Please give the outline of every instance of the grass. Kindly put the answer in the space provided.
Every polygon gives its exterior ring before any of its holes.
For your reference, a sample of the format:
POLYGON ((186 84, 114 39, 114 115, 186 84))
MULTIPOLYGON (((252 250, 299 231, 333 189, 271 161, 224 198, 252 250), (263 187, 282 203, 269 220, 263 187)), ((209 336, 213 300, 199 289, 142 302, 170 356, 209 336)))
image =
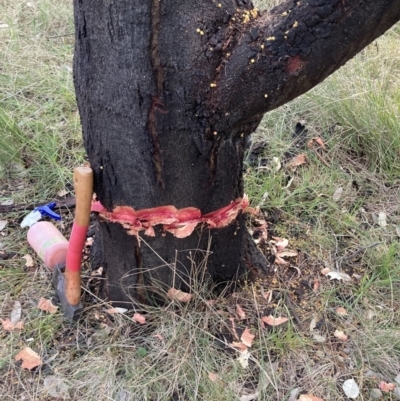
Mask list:
MULTIPOLYGON (((246 159, 246 190, 254 206, 260 206, 273 233, 290 239, 290 248, 299 250, 299 257, 288 266, 278 266, 268 282, 249 283, 229 297, 221 297, 212 305, 206 301, 213 295, 198 282, 195 300, 189 304, 170 303, 164 309, 141 305, 138 311, 146 316, 148 322, 142 326, 132 321, 133 313, 111 315, 105 311, 109 306, 97 298, 90 284, 90 272, 84 279, 85 318, 74 327, 66 323, 60 314, 49 315, 36 308, 39 297, 51 298, 53 294, 48 270, 36 258, 34 268, 27 268, 22 256, 31 252, 18 225, 23 213, 16 212, 1 216, 9 223, 0 233, 0 251, 13 256, 0 262, 0 315, 2 319, 9 317, 15 301, 21 302, 24 331, 0 332, 0 391, 4 400, 55 400, 48 380, 59 380, 59 399, 86 400, 246 400, 257 391, 259 400, 297 400, 298 394, 311 393, 326 400, 346 400, 341 386, 346 379, 354 378, 362 390, 359 399, 368 400, 380 380, 392 383, 400 371, 400 314, 399 214, 400 168, 400 57, 398 51, 399 30, 398 25, 311 92, 267 115, 253 137, 253 148, 259 143, 263 152, 255 159, 249 153, 246 159), (235 339, 231 320, 234 316, 238 337, 248 326, 255 336, 247 369, 238 361, 239 352, 227 345, 235 339), (41 369, 22 370, 13 357, 26 345, 40 354, 44 363, 41 369), (351 282, 330 280, 319 272, 324 266, 351 275, 351 282), (291 317, 283 326, 263 327, 259 317, 270 315, 291 317), (298 153, 306 153, 307 163, 293 170, 287 164, 298 153), (318 135, 326 145, 325 150, 306 144, 318 135), (325 341, 319 343, 309 326, 313 320, 325 341), (350 338, 343 343, 332 334, 341 329, 350 338), (236 304, 240 304, 248 317, 242 321, 236 314, 236 304), (294 136, 295 126, 301 120, 307 131, 294 136), (378 215, 385 212, 387 226, 378 223, 378 215), (345 307, 348 315, 338 316, 337 307, 345 307), (338 188, 342 188, 340 199, 333 199, 338 188)), ((41 203, 56 196, 60 189, 70 189, 72 167, 84 161, 79 122, 72 82, 71 62, 73 49, 71 4, 65 0, 26 2, 5 0, 0 6, 0 202, 11 199, 16 203, 41 203)), ((395 400, 394 393, 384 393, 380 399, 395 400)))

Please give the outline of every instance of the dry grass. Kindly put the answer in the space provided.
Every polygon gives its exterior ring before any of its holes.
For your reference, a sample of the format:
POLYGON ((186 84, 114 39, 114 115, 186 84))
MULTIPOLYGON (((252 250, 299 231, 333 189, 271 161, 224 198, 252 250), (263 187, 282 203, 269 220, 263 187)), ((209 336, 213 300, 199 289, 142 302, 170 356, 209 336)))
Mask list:
MULTIPOLYGON (((289 266, 277 266, 273 276, 267 280, 248 284, 230 296, 217 298, 206 284, 194 282, 195 299, 189 305, 171 301, 164 307, 139 306, 137 311, 146 316, 147 322, 142 326, 132 321, 134 311, 123 315, 110 315, 106 310, 110 307, 95 296, 91 271, 84 271, 84 318, 74 327, 65 322, 60 314, 49 315, 36 308, 39 297, 53 297, 49 272, 36 258, 34 268, 26 268, 22 256, 29 252, 24 233, 17 225, 23 213, 5 215, 9 225, 0 232, 0 250, 13 256, 0 262, 0 318, 9 317, 15 301, 21 302, 24 331, 0 332, 0 391, 4 400, 52 400, 45 378, 56 377, 66 388, 58 399, 85 400, 200 400, 219 401, 247 399, 257 391, 259 400, 298 400, 296 394, 310 393, 328 400, 346 400, 341 386, 346 379, 353 377, 361 388, 360 400, 370 400, 370 391, 378 386, 379 380, 391 382, 400 371, 399 305, 400 301, 399 230, 400 77, 397 27, 309 94, 267 115, 253 140, 263 145, 262 153, 254 160, 247 157, 246 188, 254 205, 261 205, 272 232, 290 238, 290 246, 301 253, 289 266), (249 367, 244 369, 238 360, 240 354, 229 345, 235 338, 231 317, 239 337, 247 326, 256 337, 250 352, 249 367), (26 345, 40 354, 44 362, 41 368, 26 372, 13 358, 26 345), (324 266, 347 273, 353 278, 348 283, 331 280, 319 273, 324 266), (270 314, 291 317, 287 324, 273 328, 262 325, 259 318, 270 314), (284 161, 301 152, 306 152, 308 163, 293 171, 285 167, 284 161), (306 143, 318 134, 328 147, 325 151, 307 148, 306 143), (296 123, 305 120, 308 131, 295 139, 293 134, 296 123), (325 341, 318 342, 309 327, 314 320, 325 341), (337 328, 350 336, 346 342, 338 340, 333 334, 337 328), (387 227, 378 224, 377 216, 384 211, 387 215, 387 227), (236 315, 236 304, 240 304, 247 316, 243 321, 236 315), (337 316, 336 307, 345 307, 347 316, 337 316), (332 199, 337 188, 344 188, 339 200, 332 199), (276 172, 274 157, 283 162, 283 167, 276 172), (312 291, 316 279, 319 283, 318 291, 312 291)), ((71 2, 39 0, 30 3, 7 0, 0 4, 0 173, 0 200, 13 199, 15 203, 45 202, 70 183, 70 168, 83 160, 83 154, 71 76, 72 40, 71 2)), ((385 394, 382 399, 396 399, 394 394, 385 394)), ((260 8, 270 8, 273 1, 262 4, 260 8)))

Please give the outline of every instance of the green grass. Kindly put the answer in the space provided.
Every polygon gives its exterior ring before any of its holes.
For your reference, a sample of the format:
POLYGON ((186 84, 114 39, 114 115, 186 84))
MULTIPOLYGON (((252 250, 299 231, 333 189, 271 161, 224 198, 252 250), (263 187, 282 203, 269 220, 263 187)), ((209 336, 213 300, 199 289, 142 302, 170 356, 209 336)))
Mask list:
MULTIPOLYGON (((146 315, 147 323, 142 326, 130 320, 134 312, 123 315, 110 315, 106 311, 109 306, 92 294, 85 276, 85 318, 74 327, 64 321, 60 313, 50 316, 36 307, 40 297, 52 298, 51 273, 35 258, 35 269, 26 268, 22 256, 31 251, 18 224, 23 213, 11 213, 0 217, 8 221, 8 226, 0 232, 0 250, 12 256, 0 262, 0 318, 9 318, 15 300, 21 302, 24 331, 0 332, 0 388, 3 400, 52 400, 44 379, 54 376, 63 381, 71 400, 200 400, 219 401, 236 400, 258 391, 260 400, 288 400, 292 391, 311 393, 326 400, 344 400, 342 382, 352 376, 361 387, 362 399, 368 400, 370 390, 377 387, 379 380, 391 382, 400 371, 399 301, 400 297, 399 197, 400 189, 400 56, 398 50, 400 31, 398 26, 308 94, 266 115, 252 140, 262 144, 265 163, 246 161, 245 185, 253 206, 260 206, 273 233, 290 239, 290 248, 299 250, 301 257, 289 266, 277 266, 270 281, 249 283, 231 296, 218 298, 213 306, 206 301, 214 296, 202 283, 194 282, 195 300, 187 305, 172 302, 163 308, 144 306, 138 311, 146 315), (228 345, 233 341, 232 316, 239 335, 248 326, 256 337, 250 351, 249 367, 244 369, 238 360, 240 353, 228 345), (22 370, 13 357, 26 345, 38 352, 44 361, 42 368, 31 371, 22 370), (351 283, 331 280, 319 273, 325 266, 352 275, 351 283), (259 317, 270 315, 292 317, 288 323, 274 328, 263 327, 259 317), (298 121, 305 121, 304 146, 294 146, 293 130, 298 121), (291 156, 306 152, 307 163, 292 170, 286 165, 291 156), (305 143, 319 135, 327 146, 325 151, 310 149, 305 143), (313 319, 319 322, 320 334, 326 336, 326 342, 317 342, 309 327, 313 319), (335 329, 344 331, 350 338, 342 344, 333 335, 335 329), (241 321, 235 314, 236 304, 240 304, 247 314, 247 320, 241 321), (381 211, 387 213, 387 227, 381 227, 375 219, 381 211), (343 189, 340 199, 335 201, 332 196, 339 187, 343 189), (337 307, 345 307, 347 316, 337 316, 337 307), (284 294, 291 295, 293 305, 289 307, 284 294), (373 371, 377 379, 368 377, 368 371, 373 371), (278 171, 274 158, 283 165, 278 171), (265 296, 272 287, 271 301, 265 296), (320 288, 314 292, 315 279, 320 288), (219 375, 215 381, 210 373, 219 375)), ((0 6, 0 201, 12 198, 15 203, 44 203, 70 184, 72 167, 85 160, 72 80, 73 25, 70 2, 41 0, 30 2, 5 0, 0 6)), ((260 8, 270 8, 274 1, 261 3, 260 8)), ((381 399, 394 399, 391 394, 381 399)))

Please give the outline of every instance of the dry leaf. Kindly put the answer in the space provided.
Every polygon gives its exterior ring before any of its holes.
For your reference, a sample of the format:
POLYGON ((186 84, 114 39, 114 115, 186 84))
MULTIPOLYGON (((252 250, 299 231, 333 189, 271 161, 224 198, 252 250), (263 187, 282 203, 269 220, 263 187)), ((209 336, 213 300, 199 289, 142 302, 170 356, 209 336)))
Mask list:
POLYGON ((46 299, 42 297, 42 299, 41 297, 38 304, 38 308, 44 311, 48 312, 52 314, 56 313, 58 309, 58 307, 53 304, 52 304, 51 300, 46 299))
POLYGON ((288 321, 289 319, 285 317, 280 317, 276 318, 271 315, 267 316, 265 316, 261 318, 262 321, 267 324, 271 326, 277 326, 282 324, 288 321))
POLYGON ((272 237, 274 244, 278 251, 285 249, 288 245, 289 242, 288 239, 284 238, 276 237, 272 237))
POLYGON ((15 356, 15 360, 18 361, 22 359, 22 363, 21 367, 24 369, 32 369, 34 368, 42 365, 42 361, 39 355, 29 347, 27 347, 22 350, 15 356))
POLYGON ((246 327, 241 336, 241 338, 240 338, 243 343, 244 344, 248 347, 251 347, 252 345, 252 343, 255 337, 255 335, 251 334, 250 330, 246 327))
POLYGON ((59 190, 57 193, 58 198, 59 197, 63 197, 67 195, 69 192, 69 191, 65 189, 61 189, 63 190, 59 190))
POLYGON ((335 280, 333 279, 347 281, 351 281, 351 277, 348 274, 340 272, 334 271, 330 271, 330 272, 326 274, 330 279, 331 280, 335 280))
POLYGON ((346 309, 342 307, 338 307, 336 310, 336 312, 338 315, 345 316, 347 315, 347 313, 346 309))
POLYGON ((280 265, 287 265, 290 263, 279 256, 277 254, 275 257, 274 263, 280 265))
POLYGON ((2 324, 2 326, 5 331, 22 330, 24 327, 24 323, 21 321, 14 323, 11 322, 10 319, 4 319, 6 320, 0 319, 2 324))
POLYGON ((247 350, 248 347, 243 343, 241 342, 233 342, 229 345, 232 345, 235 349, 236 347, 239 351, 243 351, 247 350))
POLYGON ((11 312, 10 320, 12 324, 14 324, 18 323, 21 318, 21 305, 19 301, 15 301, 14 304, 13 310, 11 312))
POLYGON ((307 162, 306 155, 307 154, 303 153, 301 154, 300 154, 291 159, 287 165, 290 168, 295 168, 307 162))
POLYGON ((298 256, 298 252, 294 250, 282 250, 284 251, 280 251, 275 255, 278 257, 293 257, 298 256))
POLYGON ((236 311, 238 315, 241 319, 246 319, 246 315, 245 313, 239 304, 236 304, 236 311))
POLYGON ((321 274, 326 275, 331 272, 331 269, 327 267, 325 269, 324 267, 321 271, 321 274))
POLYGON ((320 281, 316 278, 314 279, 313 292, 317 292, 319 289, 320 285, 320 281))
POLYGON ((334 335, 337 338, 342 341, 347 341, 348 337, 349 336, 345 335, 343 331, 335 330, 334 335))
POLYGON ((317 136, 313 138, 313 142, 314 140, 321 148, 326 149, 326 147, 322 139, 320 138, 322 137, 317 136))
POLYGON ((326 342, 326 337, 325 335, 321 335, 319 332, 315 331, 314 330, 312 334, 313 338, 319 343, 323 343, 326 342))
POLYGON ((22 258, 26 260, 25 266, 29 268, 32 267, 34 267, 34 264, 33 259, 31 255, 28 254, 22 257, 22 258))
POLYGON ((250 357, 250 354, 248 350, 247 349, 240 353, 240 354, 238 358, 239 363, 241 364, 244 369, 246 369, 249 365, 248 361, 250 357))
POLYGON ((314 396, 310 394, 306 394, 304 395, 300 395, 298 401, 324 401, 324 400, 318 397, 314 396))
POLYGON ((145 316, 142 315, 138 313, 134 313, 133 317, 131 318, 136 322, 137 322, 141 324, 145 324, 146 320, 145 316))
POLYGON ((116 308, 111 308, 106 311, 110 314, 123 314, 127 312, 128 310, 129 309, 118 307, 114 307, 116 308))
POLYGON ((280 158, 274 157, 273 158, 273 163, 275 163, 276 164, 275 171, 279 171, 281 168, 281 163, 279 159, 280 158))
POLYGON ((343 390, 348 398, 352 398, 353 399, 357 398, 360 393, 359 388, 357 384, 354 379, 347 379, 343 384, 343 390))
POLYGON ((2 231, 6 226, 8 222, 6 221, 8 220, 0 220, 0 231, 2 231))
POLYGON ((341 187, 340 187, 336 189, 332 197, 333 201, 337 202, 339 201, 341 197, 343 192, 343 188, 341 187))
POLYGON ((310 332, 313 332, 314 328, 315 329, 317 322, 317 318, 318 317, 314 316, 311 321, 310 324, 309 328, 310 332))
POLYGON ((379 384, 380 391, 381 390, 385 392, 389 392, 393 391, 396 387, 396 384, 394 383, 389 383, 382 381, 379 384))
POLYGON ((211 372, 209 372, 208 375, 209 379, 213 382, 217 382, 215 381, 219 380, 219 375, 215 373, 211 372))
POLYGON ((381 211, 378 215, 377 222, 379 226, 383 228, 387 226, 387 220, 386 222, 387 217, 386 213, 382 212, 381 211))
POLYGON ((167 293, 167 297, 171 299, 172 300, 174 300, 186 303, 191 301, 191 300, 193 296, 192 294, 183 292, 183 291, 175 289, 176 288, 170 288, 167 293))

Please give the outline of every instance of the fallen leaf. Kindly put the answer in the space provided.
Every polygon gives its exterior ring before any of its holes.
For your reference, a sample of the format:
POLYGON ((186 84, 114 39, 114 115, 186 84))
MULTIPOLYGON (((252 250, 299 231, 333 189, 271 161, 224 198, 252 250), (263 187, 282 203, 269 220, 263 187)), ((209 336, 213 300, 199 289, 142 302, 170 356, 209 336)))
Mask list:
POLYGON ((58 309, 58 307, 54 305, 51 301, 42 297, 41 297, 38 303, 38 308, 41 310, 48 312, 52 314, 56 313, 58 309))
POLYGON ((52 397, 65 400, 70 398, 69 393, 69 387, 65 381, 58 377, 54 375, 48 375, 44 380, 44 384, 43 382, 44 387, 49 395, 52 397))
POLYGON ((314 328, 315 329, 317 322, 317 318, 318 317, 314 316, 311 321, 310 324, 309 328, 310 332, 313 332, 314 328))
POLYGON ((346 309, 342 307, 338 307, 336 310, 336 312, 338 315, 345 316, 347 315, 347 313, 346 309))
POLYGON ((347 341, 348 337, 349 336, 345 335, 343 331, 335 330, 334 335, 337 338, 342 341, 347 341))
POLYGON ((171 299, 172 300, 174 300, 186 303, 191 301, 191 300, 193 296, 192 294, 181 291, 174 288, 170 288, 167 293, 167 297, 171 299))
POLYGON ((58 198, 59 197, 63 197, 67 195, 69 192, 69 191, 65 189, 61 189, 63 190, 59 190, 57 193, 58 198))
POLYGON ((272 237, 274 244, 278 251, 281 250, 285 249, 288 245, 289 241, 287 240, 289 239, 277 237, 272 237))
POLYGON ((0 231, 2 231, 6 226, 8 222, 6 221, 8 220, 0 220, 0 231))
POLYGON ((239 351, 243 351, 247 350, 248 347, 242 342, 232 342, 231 344, 235 349, 236 347, 239 351))
POLYGON ((241 338, 240 338, 243 343, 244 344, 248 347, 251 347, 252 345, 252 343, 255 337, 255 335, 251 334, 250 330, 246 327, 241 336, 241 338))
POLYGON ((287 165, 290 168, 295 168, 307 162, 306 155, 307 154, 303 153, 301 154, 300 154, 291 159, 287 165))
POLYGON ((289 263, 289 262, 280 257, 281 256, 275 255, 275 258, 274 263, 280 265, 288 265, 289 263))
POLYGON ((300 396, 298 400, 299 401, 324 401, 324 400, 320 398, 310 394, 305 394, 301 395, 300 396))
POLYGON ((28 254, 22 257, 22 258, 26 260, 25 266, 29 268, 32 267, 34 267, 34 264, 33 259, 31 255, 28 254))
POLYGON ((288 401, 297 401, 298 399, 297 397, 300 391, 300 389, 298 388, 294 388, 296 389, 292 389, 290 393, 290 397, 289 397, 288 401))
POLYGON ((211 372, 209 372, 208 375, 209 379, 213 382, 217 382, 215 381, 219 380, 219 375, 215 373, 211 372))
POLYGON ((321 335, 319 332, 315 331, 313 331, 312 336, 313 334, 313 338, 319 343, 323 343, 326 342, 326 337, 325 335, 321 335))
POLYGON ((322 137, 317 136, 313 138, 313 142, 314 140, 321 148, 326 149, 326 147, 322 139, 320 138, 322 137))
POLYGON ((321 271, 321 274, 326 275, 331 272, 331 269, 327 267, 325 269, 324 267, 321 271))
POLYGON ((326 274, 331 280, 337 279, 335 280, 351 281, 351 277, 345 273, 343 273, 335 271, 332 271, 326 274))
POLYGON ((354 379, 348 379, 343 383, 343 387, 342 387, 344 392, 348 398, 352 398, 353 399, 357 398, 360 393, 359 388, 357 384, 354 379))
POLYGON ((373 388, 372 390, 371 388, 370 395, 371 399, 379 399, 383 397, 383 393, 377 388, 373 388))
POLYGON ((244 311, 239 304, 236 304, 236 311, 238 315, 241 319, 246 319, 246 315, 244 311))
POLYGON ((21 321, 20 321, 16 323, 12 323, 8 318, 4 320, 2 319, 0 319, 2 324, 2 326, 5 331, 22 330, 24 327, 24 323, 21 321))
POLYGON ((111 308, 106 311, 110 314, 123 314, 127 312, 128 310, 129 309, 118 307, 114 307, 116 308, 111 308))
POLYGON ((387 220, 386 222, 387 217, 386 213, 382 212, 381 211, 378 215, 377 222, 379 226, 383 228, 387 226, 387 220))
POLYGON ((382 381, 380 381, 379 385, 379 389, 385 392, 389 392, 393 391, 396 387, 396 384, 394 383, 389 383, 382 381))
POLYGON ((336 189, 332 197, 333 201, 337 202, 339 201, 341 197, 343 192, 343 188, 340 187, 336 189))
POLYGON ((15 301, 14 304, 13 310, 11 311, 10 322, 13 324, 15 324, 19 322, 21 318, 21 305, 19 301, 15 301))
POLYGON ((298 256, 298 252, 294 250, 282 250, 284 251, 279 251, 276 255, 276 256, 281 257, 293 257, 298 256))
POLYGON ((313 292, 317 292, 319 289, 320 285, 320 281, 316 278, 314 280, 313 288, 313 292))
POLYGON ((237 359, 241 365, 244 369, 248 368, 249 364, 248 361, 250 357, 250 354, 248 350, 247 349, 243 351, 242 351, 237 359))
POLYGON ((275 170, 276 172, 280 170, 281 168, 281 163, 279 159, 280 158, 274 157, 273 156, 273 160, 272 158, 274 164, 276 164, 275 170))
POLYGON ((267 324, 271 326, 277 326, 282 324, 288 321, 289 319, 285 317, 278 317, 276 318, 271 315, 267 316, 265 316, 261 318, 262 321, 267 324))
POLYGON ((146 320, 145 316, 142 315, 138 313, 134 313, 133 317, 131 318, 135 321, 141 324, 145 324, 146 320))
POLYGON ((22 363, 21 367, 24 369, 32 369, 34 368, 42 365, 42 361, 39 355, 29 347, 27 347, 23 349, 15 356, 15 360, 18 361, 22 359, 22 363))

